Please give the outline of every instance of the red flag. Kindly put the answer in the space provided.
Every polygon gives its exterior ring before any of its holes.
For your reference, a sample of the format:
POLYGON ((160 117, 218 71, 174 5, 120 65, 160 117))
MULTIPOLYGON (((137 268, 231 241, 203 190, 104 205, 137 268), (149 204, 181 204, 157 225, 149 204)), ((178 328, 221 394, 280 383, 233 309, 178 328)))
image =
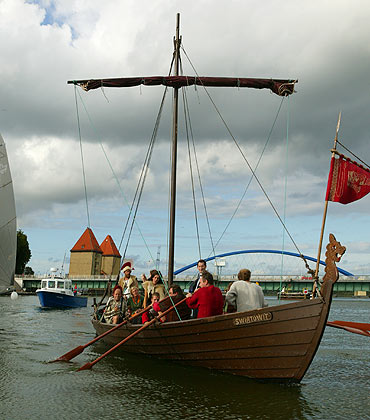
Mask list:
POLYGON ((331 165, 329 175, 326 196, 327 201, 339 202, 343 204, 347 204, 360 199, 370 192, 370 170, 367 169, 353 161, 343 155, 339 155, 338 159, 333 156, 331 161, 331 165))

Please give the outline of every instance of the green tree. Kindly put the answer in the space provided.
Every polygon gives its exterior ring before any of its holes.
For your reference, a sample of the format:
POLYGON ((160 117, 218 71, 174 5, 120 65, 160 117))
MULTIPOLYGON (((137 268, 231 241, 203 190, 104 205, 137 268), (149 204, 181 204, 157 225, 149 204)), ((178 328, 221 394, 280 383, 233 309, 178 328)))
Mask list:
POLYGON ((27 236, 20 228, 17 232, 17 247, 16 266, 15 273, 18 274, 23 274, 24 271, 26 266, 32 255, 30 250, 28 241, 27 236))
POLYGON ((28 266, 26 266, 24 270, 24 274, 27 276, 32 275, 34 275, 34 271, 33 271, 32 267, 28 266))

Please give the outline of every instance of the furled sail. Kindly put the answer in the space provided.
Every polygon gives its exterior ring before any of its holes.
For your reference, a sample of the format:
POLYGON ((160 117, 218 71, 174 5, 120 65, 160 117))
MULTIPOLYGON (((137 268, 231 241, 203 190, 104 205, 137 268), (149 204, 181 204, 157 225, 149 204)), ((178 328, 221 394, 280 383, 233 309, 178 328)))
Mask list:
POLYGON ((16 256, 16 245, 17 241, 16 228, 16 216, 14 196, 11 174, 4 140, 0 134, 0 291, 1 291, 13 283, 14 279, 16 256))
POLYGON ((100 79, 82 80, 68 81, 69 84, 76 84, 80 86, 86 91, 103 87, 130 87, 142 85, 152 86, 161 85, 178 88, 195 85, 209 87, 233 87, 244 88, 269 89, 274 93, 280 96, 288 96, 294 92, 294 86, 297 80, 268 79, 252 78, 214 77, 175 76, 152 76, 150 77, 140 77, 118 78, 100 79))

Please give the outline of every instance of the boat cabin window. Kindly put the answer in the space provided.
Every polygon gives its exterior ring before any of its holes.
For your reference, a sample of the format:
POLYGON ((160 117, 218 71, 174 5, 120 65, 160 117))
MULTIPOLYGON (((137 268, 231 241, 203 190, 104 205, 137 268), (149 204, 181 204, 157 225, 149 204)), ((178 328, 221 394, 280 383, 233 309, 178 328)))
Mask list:
POLYGON ((57 281, 57 288, 61 288, 64 289, 64 281, 57 281))
POLYGON ((41 286, 41 288, 46 288, 47 286, 47 281, 42 281, 41 286))
POLYGON ((65 283, 65 288, 71 290, 72 290, 72 283, 69 281, 65 283))
POLYGON ((55 281, 49 281, 48 283, 48 287, 51 288, 55 288, 55 281))

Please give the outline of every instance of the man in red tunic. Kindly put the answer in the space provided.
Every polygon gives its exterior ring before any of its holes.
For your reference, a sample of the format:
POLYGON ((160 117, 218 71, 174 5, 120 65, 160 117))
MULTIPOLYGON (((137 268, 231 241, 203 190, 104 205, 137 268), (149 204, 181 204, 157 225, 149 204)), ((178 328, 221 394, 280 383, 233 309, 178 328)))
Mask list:
POLYGON ((200 288, 192 294, 190 293, 186 294, 187 299, 186 302, 190 309, 198 309, 198 313, 197 318, 202 318, 222 314, 224 302, 221 290, 213 285, 213 277, 211 273, 205 271, 201 274, 200 281, 200 288))

